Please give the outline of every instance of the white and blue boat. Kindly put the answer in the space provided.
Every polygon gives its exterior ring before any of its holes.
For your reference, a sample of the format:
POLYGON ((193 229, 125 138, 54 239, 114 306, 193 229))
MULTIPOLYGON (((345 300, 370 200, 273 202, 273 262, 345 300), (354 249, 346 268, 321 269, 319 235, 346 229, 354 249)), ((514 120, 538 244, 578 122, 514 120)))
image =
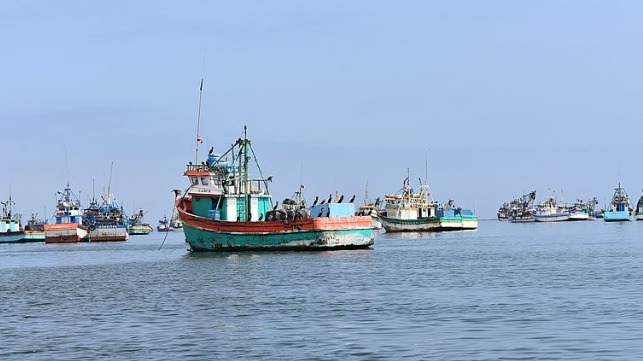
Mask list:
POLYGON ((538 222, 551 222, 568 221, 570 217, 570 211, 565 207, 557 205, 556 196, 550 196, 543 202, 537 205, 535 211, 533 215, 534 220, 538 222))
POLYGON ((2 206, 2 210, 0 214, 0 243, 15 243, 38 242, 44 242, 44 229, 35 230, 31 228, 29 229, 22 227, 21 222, 21 214, 15 213, 11 210, 14 203, 9 195, 9 200, 5 202, 0 202, 2 206))
POLYGON ((610 203, 609 209, 604 212, 604 221, 609 222, 613 222, 632 221, 634 218, 632 212, 629 195, 627 193, 621 186, 620 181, 618 186, 615 190, 614 194, 610 203))
POLYGON ((108 194, 102 197, 103 201, 100 205, 95 198, 91 199, 89 208, 85 209, 83 216, 83 223, 88 229, 88 241, 93 242, 116 241, 126 241, 129 239, 128 224, 128 219, 124 213, 123 208, 108 190, 108 194))

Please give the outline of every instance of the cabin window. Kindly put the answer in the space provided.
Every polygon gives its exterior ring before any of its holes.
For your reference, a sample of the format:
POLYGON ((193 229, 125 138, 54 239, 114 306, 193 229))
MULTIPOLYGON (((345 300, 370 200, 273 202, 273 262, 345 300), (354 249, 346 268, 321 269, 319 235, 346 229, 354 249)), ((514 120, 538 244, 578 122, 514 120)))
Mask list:
POLYGON ((201 177, 201 181, 202 185, 208 185, 208 177, 201 177))
POLYGON ((198 178, 194 177, 191 178, 192 182, 192 185, 198 185, 198 178))

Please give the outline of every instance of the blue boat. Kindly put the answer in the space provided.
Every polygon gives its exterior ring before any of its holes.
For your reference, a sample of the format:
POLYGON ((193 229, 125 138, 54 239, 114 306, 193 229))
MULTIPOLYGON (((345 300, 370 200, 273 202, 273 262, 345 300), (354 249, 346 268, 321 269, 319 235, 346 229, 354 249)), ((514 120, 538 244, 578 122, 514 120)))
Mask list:
POLYGON ((14 204, 10 196, 8 201, 4 202, 0 202, 2 205, 2 212, 0 215, 0 243, 14 243, 37 242, 44 242, 44 229, 36 230, 26 229, 21 226, 21 215, 12 212, 12 207, 14 204))
POLYGON ((110 170, 110 174, 107 193, 101 197, 103 202, 100 205, 96 199, 92 198, 89 208, 85 209, 82 220, 84 225, 88 227, 88 241, 93 242, 116 241, 127 241, 129 238, 128 225, 129 227, 128 219, 124 212, 122 205, 119 204, 111 192, 111 184, 113 165, 113 161, 110 170))
POLYGON ((105 196, 103 196, 103 201, 100 205, 94 197, 91 201, 89 208, 85 209, 83 216, 83 224, 89 228, 88 239, 91 242, 116 241, 127 241, 129 237, 127 217, 124 213, 122 206, 118 204, 116 200, 110 192, 105 196))
POLYGON ((634 218, 632 214, 632 210, 629 196, 625 190, 621 186, 620 181, 618 186, 615 190, 614 194, 610 203, 609 209, 605 211, 603 217, 604 221, 609 222, 613 222, 632 221, 634 218))

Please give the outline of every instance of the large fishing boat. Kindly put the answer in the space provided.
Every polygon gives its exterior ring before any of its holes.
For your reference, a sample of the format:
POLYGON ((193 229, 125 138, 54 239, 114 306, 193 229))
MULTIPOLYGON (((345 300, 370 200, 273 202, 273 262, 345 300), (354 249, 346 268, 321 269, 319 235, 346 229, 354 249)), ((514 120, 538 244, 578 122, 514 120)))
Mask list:
POLYGON ((394 194, 385 195, 384 200, 385 204, 384 209, 378 211, 377 218, 387 232, 433 232, 457 230, 472 230, 478 228, 478 218, 471 210, 455 207, 453 200, 449 200, 446 204, 442 205, 431 201, 428 182, 420 180, 420 192, 414 192, 410 185, 409 176, 403 181, 403 188, 394 194))
POLYGON ((88 227, 88 240, 91 242, 127 241, 129 237, 127 218, 124 213, 122 207, 108 190, 108 194, 102 197, 103 202, 99 204, 95 197, 91 200, 89 208, 85 209, 83 217, 83 224, 88 227))
POLYGON ((533 203, 536 198, 536 191, 534 191, 524 194, 519 198, 514 199, 511 203, 508 219, 513 223, 535 222, 533 215, 534 211, 533 203))
POLYGON ((128 231, 130 235, 146 235, 152 232, 153 228, 149 224, 144 222, 144 210, 140 208, 140 210, 129 217, 128 224, 128 231))
POLYGON ((176 206, 190 250, 195 251, 251 251, 294 250, 327 250, 367 248, 374 244, 375 229, 371 216, 355 216, 355 204, 333 202, 315 205, 308 208, 296 202, 282 202, 282 209, 273 203, 268 187, 273 177, 264 178, 244 128, 243 138, 239 138, 228 151, 219 156, 210 149, 207 161, 201 164, 189 164, 185 173, 191 184, 184 194, 176 189, 176 206), (257 173, 251 176, 250 159, 256 165, 257 173))
POLYGON ((629 195, 627 193, 621 186, 620 181, 617 188, 616 186, 615 191, 610 203, 609 209, 604 212, 604 221, 609 222, 613 222, 630 221, 634 219, 632 212, 629 195))
POLYGON ((119 204, 111 192, 111 185, 113 166, 113 161, 110 168, 110 173, 108 186, 106 195, 101 196, 103 202, 99 204, 94 196, 90 202, 90 206, 84 211, 83 220, 83 224, 88 227, 88 240, 91 242, 127 241, 129 239, 128 224, 128 219, 124 213, 122 205, 119 204))
POLYGON ((45 240, 46 243, 73 243, 83 241, 87 241, 88 228, 82 224, 82 211, 80 202, 76 196, 72 191, 68 183, 65 189, 61 192, 57 192, 60 196, 57 203, 55 212, 53 216, 53 223, 44 224, 45 240))

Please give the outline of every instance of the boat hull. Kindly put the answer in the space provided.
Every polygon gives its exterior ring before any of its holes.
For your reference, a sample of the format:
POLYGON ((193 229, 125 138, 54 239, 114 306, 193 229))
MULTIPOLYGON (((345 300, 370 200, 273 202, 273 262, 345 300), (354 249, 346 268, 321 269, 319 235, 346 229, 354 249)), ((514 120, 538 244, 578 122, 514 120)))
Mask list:
POLYGON ((569 221, 586 221, 591 219, 589 213, 585 212, 571 212, 569 216, 569 221))
POLYGON ((44 241, 44 232, 26 231, 18 231, 14 232, 4 232, 0 233, 0 243, 21 243, 36 242, 40 242, 44 241))
POLYGON ((512 217, 510 220, 511 223, 528 223, 535 222, 535 220, 533 216, 529 215, 530 216, 512 217))
POLYGON ((410 219, 399 219, 380 216, 379 219, 384 229, 388 232, 437 232, 450 231, 473 230, 478 228, 478 220, 476 216, 466 216, 446 217, 438 218, 434 217, 430 218, 410 219))
POLYGON ((629 211, 605 211, 604 214, 603 218, 605 222, 616 222, 631 221, 633 220, 633 216, 631 215, 629 211))
POLYGON ((55 224, 49 224, 45 225, 45 243, 74 243, 83 241, 87 241, 88 232, 87 228, 76 223, 59 223, 55 224))
POLYGON ((134 226, 130 226, 130 227, 128 231, 130 235, 146 235, 152 232, 152 230, 151 226, 147 226, 138 225, 134 226))
POLYGON ((183 230, 191 251, 199 252, 252 251, 317 251, 367 248, 374 244, 375 229, 371 216, 334 217, 326 218, 310 218, 287 222, 280 221, 236 222, 213 220, 193 215, 180 210, 179 214, 183 223, 183 230))
POLYGON ((536 222, 555 222, 568 221, 570 217, 569 213, 564 213, 560 214, 552 214, 542 215, 534 214, 533 217, 536 222))
POLYGON ((103 227, 99 226, 94 228, 90 228, 88 235, 88 240, 91 242, 104 242, 123 241, 127 241, 129 238, 129 234, 127 228, 124 226, 118 225, 120 226, 107 226, 103 227))

